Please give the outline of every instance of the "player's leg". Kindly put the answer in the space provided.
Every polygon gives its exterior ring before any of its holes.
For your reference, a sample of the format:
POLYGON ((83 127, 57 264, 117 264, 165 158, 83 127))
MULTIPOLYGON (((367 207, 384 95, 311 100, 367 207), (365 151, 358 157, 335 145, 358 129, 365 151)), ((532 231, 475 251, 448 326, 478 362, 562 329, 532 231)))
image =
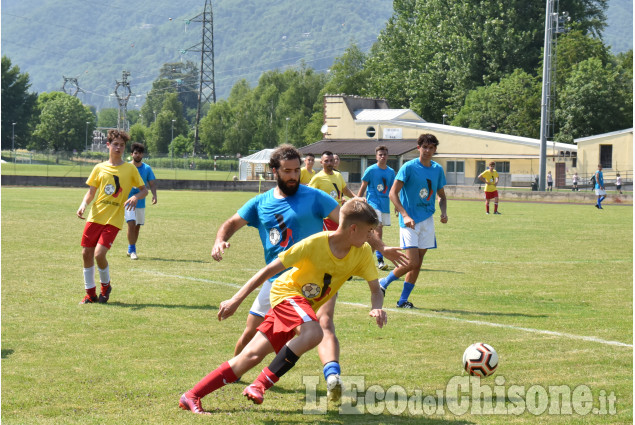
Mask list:
POLYGON ((410 294, 414 288, 419 274, 423 259, 427 249, 413 249, 412 262, 412 268, 406 273, 401 295, 397 303, 397 308, 413 308, 414 306, 408 300, 410 294))
POLYGON ((247 317, 246 326, 242 334, 237 341, 235 346, 234 355, 236 356, 241 353, 246 346, 256 335, 258 326, 263 322, 264 318, 260 316, 253 314, 250 312, 247 317))
MULTIPOLYGON (((412 229, 406 228, 400 228, 401 239, 404 252, 407 259, 407 263, 397 267, 393 270, 384 278, 380 279, 380 286, 384 294, 390 284, 409 272, 417 266, 419 259, 418 248, 414 247, 404 247, 404 243, 403 234, 412 232, 412 229)), ((409 245, 407 241, 405 245, 409 245)))
POLYGON ((82 248, 83 270, 84 281, 86 294, 80 303, 81 304, 88 304, 96 302, 98 298, 96 294, 95 273, 95 249, 101 230, 103 226, 95 224, 96 223, 87 222, 82 235, 81 244, 82 248))
POLYGON ((489 214, 490 212, 490 200, 487 196, 488 196, 486 192, 486 197, 485 203, 486 209, 486 214, 489 214))
POLYGON ((235 346, 234 355, 238 355, 257 333, 257 329, 263 321, 266 315, 271 308, 269 299, 272 282, 271 280, 267 280, 262 285, 259 292, 250 309, 245 328, 242 335, 238 340, 235 346))
MULTIPOLYGON (((293 367, 301 355, 318 345, 323 337, 323 332, 315 313, 306 299, 302 297, 290 297, 274 307, 267 315, 259 329, 269 341, 277 354, 268 367, 264 368, 252 384, 245 388, 243 395, 257 404, 262 404, 265 391, 275 384, 285 373, 293 367)), ((248 344, 245 350, 250 349, 248 344)))
POLYGON ((191 389, 183 394, 179 401, 179 405, 182 409, 191 411, 200 414, 207 414, 201 404, 201 398, 226 385, 234 382, 243 374, 255 366, 268 354, 274 351, 270 342, 262 333, 258 333, 239 355, 222 364, 217 368, 208 374, 191 389))
POLYGON ((135 246, 138 236, 135 231, 136 223, 136 209, 134 210, 125 210, 124 216, 127 224, 127 233, 128 245, 127 256, 131 256, 132 252, 136 252, 136 246, 135 246))
POLYGON ((106 256, 118 233, 119 229, 111 225, 106 225, 103 230, 99 238, 95 251, 95 260, 97 264, 100 278, 101 288, 101 292, 99 296, 99 303, 107 303, 112 289, 110 281, 109 265, 106 256))
MULTIPOLYGON (((379 251, 375 251, 376 259, 377 257, 378 267, 378 268, 382 270, 386 269, 383 256, 379 251)), ((383 234, 383 227, 380 220, 378 225, 374 231, 376 236, 379 240, 382 240, 383 234)), ((377 211, 379 210, 374 210, 377 211)))
POLYGON ((340 348, 339 341, 335 333, 335 328, 333 318, 337 294, 318 309, 317 316, 323 332, 323 337, 318 346, 318 354, 323 366, 323 371, 324 377, 327 383, 327 395, 330 401, 337 401, 340 399, 342 390, 341 373, 341 369, 339 361, 340 353, 340 348))
POLYGON ((494 199, 494 214, 500 214, 500 212, 498 212, 499 197, 497 195, 494 199))

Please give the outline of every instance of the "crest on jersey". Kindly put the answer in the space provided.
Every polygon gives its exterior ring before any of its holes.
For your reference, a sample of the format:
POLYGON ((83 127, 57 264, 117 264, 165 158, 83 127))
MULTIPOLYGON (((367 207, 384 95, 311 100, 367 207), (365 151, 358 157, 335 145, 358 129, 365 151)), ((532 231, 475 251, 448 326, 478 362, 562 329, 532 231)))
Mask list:
POLYGON ((428 197, 429 193, 428 189, 424 187, 420 190, 419 195, 421 199, 426 199, 428 197))
POLYGON ((111 184, 107 184, 104 189, 106 195, 112 195, 115 191, 115 186, 111 184))
POLYGON ((384 191, 384 185, 381 183, 380 182, 377 186, 377 190, 379 193, 383 193, 384 191))
POLYGON ((313 283, 308 283, 302 286, 302 292, 305 298, 310 299, 314 298, 320 295, 321 289, 317 284, 313 283))
POLYGON ((269 230, 269 240, 271 244, 272 245, 276 245, 280 242, 281 238, 281 234, 279 230, 278 229, 274 227, 269 230))
POLYGON ((338 199, 338 195, 339 195, 337 191, 336 190, 332 190, 329 194, 333 199, 338 199))

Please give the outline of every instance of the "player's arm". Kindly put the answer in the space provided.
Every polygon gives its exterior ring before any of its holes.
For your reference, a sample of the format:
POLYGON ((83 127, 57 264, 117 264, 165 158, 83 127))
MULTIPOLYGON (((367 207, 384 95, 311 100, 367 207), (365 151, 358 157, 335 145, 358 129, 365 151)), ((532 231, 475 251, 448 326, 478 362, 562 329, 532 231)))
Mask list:
POLYGON ((487 181, 483 176, 483 174, 486 172, 482 172, 484 173, 479 174, 478 179, 484 183, 487 183, 487 181))
POLYGON ((246 297, 268 279, 272 277, 276 274, 282 272, 285 268, 280 259, 276 259, 256 273, 231 299, 221 302, 217 316, 219 321, 229 318, 236 310, 246 297))
POLYGON ((403 181, 396 179, 390 191, 389 197, 395 208, 398 213, 402 215, 405 226, 409 227, 414 229, 415 223, 413 219, 408 215, 399 198, 399 193, 403 187, 404 183, 403 181))
POLYGON ((328 218, 338 224, 339 224, 339 218, 340 206, 338 205, 329 213, 328 218))
POLYGON ((368 182, 362 180, 362 183, 358 191, 357 197, 364 197, 366 189, 368 185, 368 182))
POLYGON ((437 194, 439 198, 439 208, 441 212, 441 216, 440 218, 442 223, 447 223, 448 219, 447 212, 447 200, 444 188, 442 188, 437 191, 437 194))
POLYGON ((344 186, 343 190, 342 191, 345 196, 346 196, 350 199, 354 198, 355 196, 348 186, 344 186))
POLYGON ((84 197, 82 202, 76 213, 77 217, 81 219, 85 219, 83 215, 88 205, 94 198, 98 187, 90 186, 87 192, 84 197))
POLYGON ((377 325, 381 328, 387 323, 387 319, 386 312, 382 309, 384 298, 383 294, 381 290, 377 279, 368 282, 371 293, 371 310, 369 314, 371 317, 375 317, 377 325))
POLYGON ((229 239, 232 237, 235 232, 248 223, 248 222, 236 213, 234 215, 224 222, 218 230, 213 248, 210 255, 217 261, 221 261, 225 250, 230 247, 229 239))
POLYGON ((132 210, 136 208, 136 203, 137 205, 138 200, 143 199, 147 196, 148 192, 148 190, 145 185, 143 185, 138 187, 139 192, 134 195, 127 200, 124 204, 125 208, 128 210, 132 210))
POLYGON ((380 252, 382 256, 386 258, 392 262, 398 267, 407 265, 408 261, 407 257, 401 248, 397 247, 392 247, 386 246, 384 242, 377 236, 375 232, 372 232, 369 238, 368 242, 372 249, 380 252))
POLYGON ((152 192, 152 204, 156 204, 157 202, 157 195, 156 184, 156 180, 152 180, 148 182, 148 183, 150 187, 150 191, 152 192))

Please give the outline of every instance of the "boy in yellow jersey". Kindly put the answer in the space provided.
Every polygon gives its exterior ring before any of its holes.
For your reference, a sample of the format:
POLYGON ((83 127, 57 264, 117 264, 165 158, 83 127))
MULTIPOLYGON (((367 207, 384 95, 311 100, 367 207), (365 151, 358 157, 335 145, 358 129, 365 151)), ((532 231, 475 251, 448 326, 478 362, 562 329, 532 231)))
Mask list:
MULTIPOLYGON (((328 194, 340 204, 344 201, 343 196, 345 195, 351 199, 355 196, 347 185, 342 175, 334 167, 334 156, 332 152, 328 151, 324 151, 321 157, 322 170, 314 175, 307 186, 322 190, 328 194)), ((325 217, 324 222, 324 230, 335 230, 339 226, 335 222, 325 217)))
POLYGON ((386 314, 382 309, 383 295, 379 288, 372 250, 367 242, 378 222, 374 209, 361 198, 353 198, 340 209, 340 224, 337 230, 318 233, 305 239, 279 254, 278 258, 259 271, 229 300, 223 301, 219 306, 218 319, 222 320, 231 316, 246 297, 266 280, 275 274, 292 267, 273 282, 270 294, 271 308, 258 328, 258 333, 238 355, 221 365, 205 377, 190 390, 183 394, 179 402, 181 408, 199 414, 209 414, 201 407, 201 398, 225 385, 235 381, 274 350, 277 354, 270 365, 263 370, 252 384, 245 388, 243 395, 257 404, 262 404, 265 391, 275 384, 281 376, 293 367, 301 355, 317 346, 322 339, 323 333, 315 313, 321 306, 334 296, 351 275, 357 275, 367 280, 371 291, 371 310, 369 314, 381 329, 387 321, 386 314))
POLYGON ((108 301, 111 290, 109 268, 106 256, 124 222, 124 209, 132 210, 136 207, 138 200, 145 198, 148 192, 136 167, 131 163, 125 162, 122 157, 129 135, 125 132, 117 130, 109 130, 107 145, 109 152, 109 160, 96 165, 92 171, 87 181, 89 188, 76 214, 80 219, 84 219, 83 215, 88 205, 96 197, 96 201, 91 207, 83 233, 81 242, 84 270, 84 279, 86 294, 80 304, 88 304, 96 302, 104 303, 108 301), (97 298, 96 290, 94 265, 96 260, 98 266, 101 285, 101 293, 97 298), (127 199, 127 197, 133 187, 137 187, 139 192, 127 199))
POLYGON ((484 183, 486 183, 485 189, 486 207, 486 214, 490 214, 489 204, 490 206, 490 200, 494 198, 494 214, 500 215, 501 214, 498 210, 499 197, 497 189, 497 185, 499 181, 499 176, 497 172, 494 168, 495 166, 495 162, 489 162, 489 168, 479 175, 478 178, 484 183))
POLYGON ((311 153, 306 154, 304 159, 305 167, 301 169, 300 180, 300 184, 308 185, 312 178, 316 173, 316 172, 313 168, 315 160, 315 155, 311 153))

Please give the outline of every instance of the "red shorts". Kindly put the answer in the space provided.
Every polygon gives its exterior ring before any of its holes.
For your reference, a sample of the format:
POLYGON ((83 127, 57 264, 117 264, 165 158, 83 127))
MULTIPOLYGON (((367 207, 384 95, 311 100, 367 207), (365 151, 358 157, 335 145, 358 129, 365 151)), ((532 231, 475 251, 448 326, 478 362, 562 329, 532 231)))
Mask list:
POLYGON ((306 322, 313 321, 318 321, 315 313, 306 299, 300 296, 295 296, 286 299, 268 311, 262 323, 258 326, 257 330, 263 333, 272 345, 276 353, 280 351, 288 341, 290 341, 295 335, 295 328, 306 322))
POLYGON ((497 198, 499 197, 498 192, 496 189, 495 191, 489 192, 485 192, 485 197, 487 200, 497 198))
POLYGON ((328 231, 332 231, 337 230, 338 226, 338 224, 332 220, 327 218, 326 217, 323 221, 323 230, 328 231))
POLYGON ((104 225, 92 222, 87 222, 82 236, 81 245, 83 247, 93 248, 98 244, 102 245, 110 249, 120 229, 112 225, 104 225))

